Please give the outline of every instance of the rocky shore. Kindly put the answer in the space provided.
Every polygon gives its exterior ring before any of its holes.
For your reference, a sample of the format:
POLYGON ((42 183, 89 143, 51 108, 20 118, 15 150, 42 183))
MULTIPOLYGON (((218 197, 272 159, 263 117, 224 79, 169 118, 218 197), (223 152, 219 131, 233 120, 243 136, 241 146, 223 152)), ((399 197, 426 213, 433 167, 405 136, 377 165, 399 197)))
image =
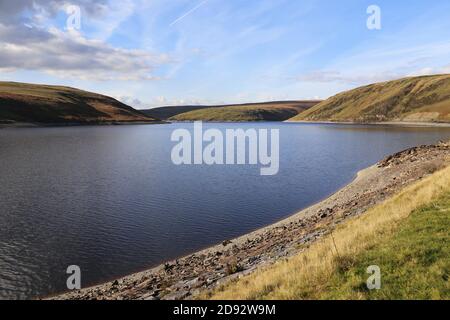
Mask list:
POLYGON ((116 281, 57 296, 51 299, 91 300, 96 299, 101 300, 105 299, 126 300, 132 299, 147 300, 167 299, 171 300, 192 299, 216 286, 259 269, 296 254, 308 247, 311 243, 331 232, 336 225, 351 217, 362 214, 369 208, 385 200, 403 188, 450 164, 450 143, 441 143, 436 145, 415 147, 390 156, 371 167, 360 172, 354 181, 330 197, 319 203, 308 208, 285 220, 241 237, 177 260, 169 262, 153 269, 125 277, 116 281))

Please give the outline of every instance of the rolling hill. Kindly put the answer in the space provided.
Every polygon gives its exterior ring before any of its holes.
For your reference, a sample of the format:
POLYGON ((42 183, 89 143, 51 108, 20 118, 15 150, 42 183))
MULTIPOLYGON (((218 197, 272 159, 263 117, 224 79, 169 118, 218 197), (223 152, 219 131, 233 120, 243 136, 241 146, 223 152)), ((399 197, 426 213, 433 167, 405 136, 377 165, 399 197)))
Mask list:
POLYGON ((184 105, 182 106, 171 106, 159 107, 151 109, 143 110, 139 110, 143 113, 151 117, 155 117, 159 119, 166 120, 177 115, 184 113, 201 109, 209 108, 208 106, 194 105, 184 105))
POLYGON ((450 75, 434 75, 430 76, 413 77, 369 85, 338 94, 307 110, 289 120, 290 121, 318 121, 351 122, 369 123, 374 122, 450 122, 450 75))
POLYGON ((282 102, 273 102, 245 104, 213 106, 190 106, 168 107, 159 108, 142 111, 148 115, 157 116, 163 119, 167 119, 171 121, 194 121, 198 120, 216 122, 233 122, 256 121, 284 121, 315 105, 321 101, 284 101, 282 102))
POLYGON ((0 82, 0 124, 28 123, 39 124, 94 124, 117 123, 130 123, 137 122, 150 123, 159 121, 140 112, 110 97, 76 89, 67 87, 29 84, 10 82, 0 82))

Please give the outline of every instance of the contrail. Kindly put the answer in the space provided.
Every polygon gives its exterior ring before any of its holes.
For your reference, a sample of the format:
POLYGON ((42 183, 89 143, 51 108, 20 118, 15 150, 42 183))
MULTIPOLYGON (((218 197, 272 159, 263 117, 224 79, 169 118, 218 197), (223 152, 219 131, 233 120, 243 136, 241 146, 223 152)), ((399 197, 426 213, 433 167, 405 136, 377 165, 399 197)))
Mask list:
POLYGON ((169 25, 172 26, 174 25, 198 9, 209 1, 210 0, 204 0, 195 7, 187 12, 183 15, 178 18, 169 25))

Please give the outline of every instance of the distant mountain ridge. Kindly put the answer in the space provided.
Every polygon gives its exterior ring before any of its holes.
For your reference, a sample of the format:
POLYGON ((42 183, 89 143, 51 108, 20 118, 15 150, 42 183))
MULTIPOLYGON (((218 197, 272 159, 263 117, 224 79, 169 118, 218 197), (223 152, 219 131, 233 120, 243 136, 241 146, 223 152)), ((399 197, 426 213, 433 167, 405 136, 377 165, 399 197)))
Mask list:
POLYGON ((183 106, 163 107, 146 110, 142 110, 145 114, 166 120, 173 121, 195 121, 197 120, 221 122, 219 121, 230 122, 253 121, 284 121, 315 105, 321 101, 309 100, 299 101, 279 101, 256 103, 237 104, 227 105, 205 106, 183 106))
POLYGON ((450 122, 450 74, 413 77, 373 84, 338 94, 303 112, 288 121, 324 121, 369 123, 376 122, 450 122))
POLYGON ((160 120, 150 117, 115 99, 110 97, 73 88, 68 87, 30 84, 11 82, 0 82, 0 123, 6 124, 23 123, 48 124, 62 124, 71 123, 88 124, 117 123, 150 122, 156 122, 160 120))

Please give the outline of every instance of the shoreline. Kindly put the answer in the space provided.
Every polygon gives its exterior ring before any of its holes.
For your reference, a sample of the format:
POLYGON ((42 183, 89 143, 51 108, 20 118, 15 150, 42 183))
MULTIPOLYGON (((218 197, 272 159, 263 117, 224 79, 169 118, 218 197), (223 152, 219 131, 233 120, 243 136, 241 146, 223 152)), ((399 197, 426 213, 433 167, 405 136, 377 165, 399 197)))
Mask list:
POLYGON ((296 124, 311 124, 334 125, 349 125, 372 126, 408 127, 435 128, 450 128, 450 123, 442 122, 404 122, 400 121, 380 122, 371 122, 367 123, 357 122, 316 121, 261 121, 257 120, 253 121, 205 121, 201 120, 191 121, 166 121, 163 120, 159 121, 126 121, 86 122, 49 123, 40 123, 18 122, 9 123, 0 121, 0 129, 21 128, 42 128, 65 127, 105 126, 137 125, 168 124, 172 124, 193 123, 197 121, 201 121, 206 124, 210 123, 215 124, 255 124, 266 123, 273 124, 277 123, 296 124))
POLYGON ((200 121, 204 123, 223 124, 232 124, 234 123, 239 124, 268 123, 272 124, 276 123, 295 124, 311 124, 334 125, 348 125, 371 126, 380 126, 403 127, 442 128, 450 128, 450 123, 444 122, 404 122, 400 121, 382 122, 370 122, 366 123, 360 122, 350 122, 322 121, 291 121, 287 120, 283 121, 269 121, 265 120, 245 121, 208 121, 202 120, 182 121, 172 121, 172 120, 167 123, 174 124, 179 124, 186 123, 191 124, 200 121))
MULTIPOLYGON (((320 204, 347 187, 365 175, 376 167, 376 165, 371 166, 357 172, 347 185, 345 185, 330 195, 325 197, 321 200, 318 201, 303 209, 297 210, 293 213, 285 218, 271 224, 256 229, 240 236, 206 247, 171 260, 165 263, 161 263, 153 267, 143 269, 118 278, 113 278, 105 282, 94 284, 80 290, 80 291, 96 289, 121 280, 125 280, 130 277, 134 277, 145 276, 145 274, 161 270, 166 265, 196 255, 206 254, 223 249, 224 243, 233 244, 241 243, 252 237, 256 237, 265 231, 269 230, 285 223, 289 223, 293 219, 297 218, 305 211, 320 204)), ((40 299, 48 300, 63 298, 72 294, 71 292, 66 292, 53 295, 40 299)))
POLYGON ((369 208, 385 200, 406 186, 413 183, 443 167, 450 161, 450 144, 440 144, 439 145, 415 147, 390 156, 374 165, 358 172, 351 182, 330 196, 280 221, 236 238, 146 270, 128 275, 119 279, 73 292, 56 295, 48 298, 62 300, 121 299, 157 300, 161 299, 174 300, 191 299, 222 284, 270 265, 300 252, 310 244, 333 230, 335 226, 351 217, 362 214, 369 208))
POLYGON ((0 129, 6 129, 29 128, 48 128, 71 127, 77 127, 100 126, 110 126, 133 125, 142 125, 163 124, 167 124, 170 122, 160 121, 117 121, 119 122, 114 121, 96 122, 78 122, 56 123, 33 123, 25 122, 3 123, 0 120, 0 129))
POLYGON ((381 126, 404 127, 441 127, 445 128, 450 127, 450 123, 446 122, 414 122, 398 121, 376 122, 371 122, 363 123, 365 122, 342 121, 290 121, 288 120, 284 123, 291 123, 314 124, 323 124, 346 125, 354 125, 381 126))

